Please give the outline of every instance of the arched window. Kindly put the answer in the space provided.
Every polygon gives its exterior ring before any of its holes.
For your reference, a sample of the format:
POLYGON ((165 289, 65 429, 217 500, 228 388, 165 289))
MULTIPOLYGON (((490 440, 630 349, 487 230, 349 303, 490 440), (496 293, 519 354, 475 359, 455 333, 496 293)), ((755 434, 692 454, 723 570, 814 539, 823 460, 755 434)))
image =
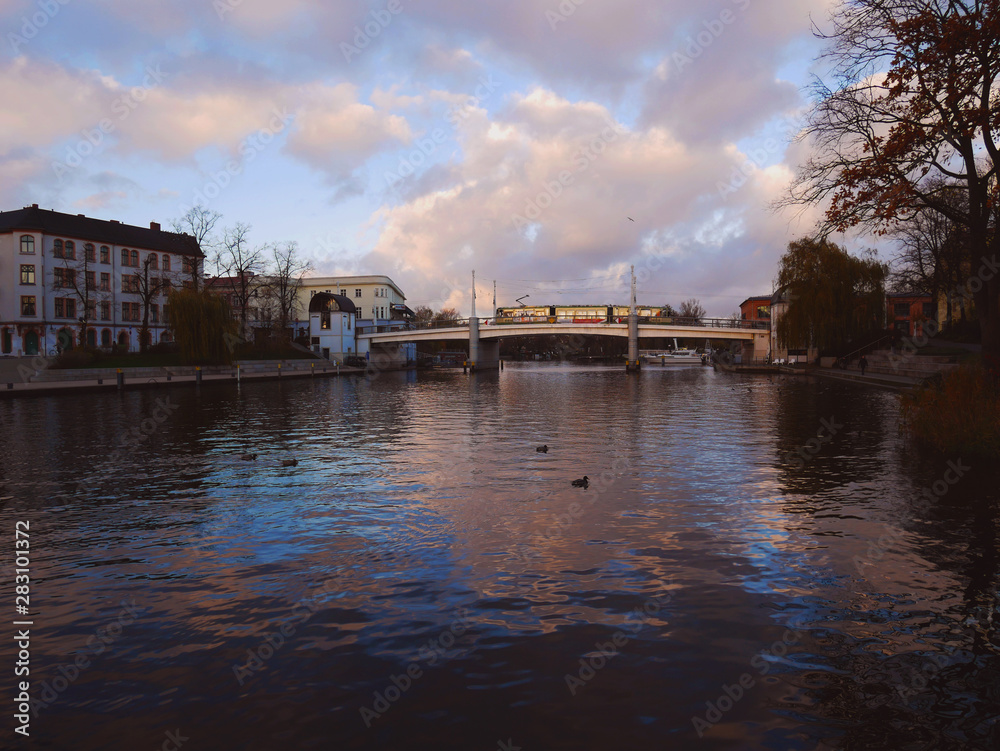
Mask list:
POLYGON ((72 241, 65 241, 65 258, 70 259, 75 259, 75 243, 72 241))
POLYGON ((86 334, 86 340, 87 346, 92 347, 96 347, 97 338, 97 334, 96 330, 92 328, 88 328, 86 334))
POLYGON ((63 241, 60 239, 55 239, 53 243, 53 253, 54 257, 62 258, 64 256, 63 241))
POLYGON ((34 254, 34 237, 31 235, 22 235, 20 238, 20 250, 21 254, 34 254))
POLYGON ((112 343, 112 335, 110 329, 105 328, 101 332, 101 346, 106 348, 110 348, 112 343))
POLYGON ((110 264, 110 250, 108 246, 102 245, 100 248, 100 263, 105 264, 110 264))
POLYGON ((91 263, 96 262, 95 246, 91 243, 86 243, 84 246, 85 258, 86 262, 91 263))
POLYGON ((171 260, 169 255, 164 254, 162 260, 162 269, 165 271, 171 271, 171 260))
POLYGON ((151 253, 149 256, 150 263, 149 264, 151 269, 159 269, 158 256, 156 253, 151 253))
POLYGON ((129 266, 129 249, 123 248, 121 252, 121 266, 129 266))
POLYGON ((130 255, 131 265, 138 268, 139 264, 138 250, 131 250, 130 255))

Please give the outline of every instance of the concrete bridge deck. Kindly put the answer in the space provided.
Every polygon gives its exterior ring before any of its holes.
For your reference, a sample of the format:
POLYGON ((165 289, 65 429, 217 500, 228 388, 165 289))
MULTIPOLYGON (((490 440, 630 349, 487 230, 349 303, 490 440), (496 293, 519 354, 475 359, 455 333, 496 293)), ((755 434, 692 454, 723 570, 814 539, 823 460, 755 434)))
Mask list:
MULTIPOLYGON (((587 335, 628 337, 628 325, 624 323, 526 323, 495 325, 484 320, 479 326, 479 336, 481 340, 520 336, 563 335, 587 335)), ((726 339, 752 341, 757 337, 768 338, 768 329, 740 327, 681 325, 639 323, 639 337, 650 337, 713 339, 726 339)), ((467 323, 454 326, 444 326, 377 332, 358 333, 358 339, 366 339, 375 344, 469 339, 469 327, 467 323)))

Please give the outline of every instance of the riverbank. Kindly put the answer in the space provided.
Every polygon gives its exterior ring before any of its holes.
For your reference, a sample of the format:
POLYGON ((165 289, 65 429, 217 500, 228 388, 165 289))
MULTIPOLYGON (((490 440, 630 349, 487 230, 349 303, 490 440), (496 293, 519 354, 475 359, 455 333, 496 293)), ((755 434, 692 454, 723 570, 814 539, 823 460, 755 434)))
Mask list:
POLYGON ((144 388, 167 385, 270 380, 364 374, 366 369, 336 365, 327 361, 305 360, 281 361, 242 361, 229 366, 187 366, 144 368, 120 368, 49 370, 36 370, 31 367, 32 358, 0 360, 0 397, 47 395, 57 393, 144 388))

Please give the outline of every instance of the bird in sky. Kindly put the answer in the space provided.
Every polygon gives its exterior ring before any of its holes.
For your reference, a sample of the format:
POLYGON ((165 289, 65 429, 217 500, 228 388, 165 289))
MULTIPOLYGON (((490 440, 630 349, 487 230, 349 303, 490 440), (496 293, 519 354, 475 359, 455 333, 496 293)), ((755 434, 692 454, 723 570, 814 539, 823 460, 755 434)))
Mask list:
POLYGON ((635 220, 630 217, 627 217, 629 220, 630 221, 634 222, 635 220))

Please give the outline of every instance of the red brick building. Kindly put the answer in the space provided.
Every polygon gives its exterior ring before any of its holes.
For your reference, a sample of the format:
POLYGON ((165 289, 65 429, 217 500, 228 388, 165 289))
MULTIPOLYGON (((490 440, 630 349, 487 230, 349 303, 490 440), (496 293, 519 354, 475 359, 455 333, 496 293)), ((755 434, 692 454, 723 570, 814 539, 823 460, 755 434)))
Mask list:
MULTIPOLYGON (((925 332, 923 324, 927 320, 937 322, 937 305, 930 295, 912 294, 887 294, 887 313, 886 322, 887 328, 898 330, 903 336, 918 336, 925 332)), ((936 329, 926 333, 931 334, 936 333, 936 329)))

